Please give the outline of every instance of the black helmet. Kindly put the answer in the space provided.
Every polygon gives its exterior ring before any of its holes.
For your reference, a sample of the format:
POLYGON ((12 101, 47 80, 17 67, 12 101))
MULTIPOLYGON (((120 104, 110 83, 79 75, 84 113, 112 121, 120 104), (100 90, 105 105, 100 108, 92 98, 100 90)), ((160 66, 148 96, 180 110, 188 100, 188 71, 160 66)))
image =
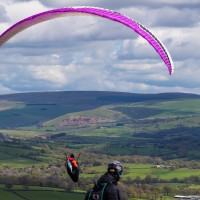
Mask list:
POLYGON ((121 176, 123 171, 123 167, 119 161, 114 161, 108 164, 108 172, 111 173, 115 173, 119 175, 120 176, 121 176))
POLYGON ((74 154, 71 154, 70 157, 73 158, 75 157, 74 154))

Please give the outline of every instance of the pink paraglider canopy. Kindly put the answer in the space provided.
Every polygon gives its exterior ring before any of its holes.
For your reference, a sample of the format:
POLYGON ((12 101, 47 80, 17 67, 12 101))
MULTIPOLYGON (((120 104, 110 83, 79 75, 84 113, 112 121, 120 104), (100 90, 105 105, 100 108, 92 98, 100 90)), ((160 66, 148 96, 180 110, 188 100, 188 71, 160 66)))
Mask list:
POLYGON ((70 15, 84 14, 93 15, 105 18, 121 23, 130 28, 137 33, 147 40, 154 48, 160 56, 166 65, 170 74, 172 74, 174 70, 173 63, 170 55, 167 49, 166 48, 157 37, 152 34, 149 30, 134 20, 128 17, 116 12, 109 10, 101 8, 91 7, 70 7, 68 8, 62 8, 50 10, 31 16, 20 21, 15 24, 5 31, 5 32, 0 35, 0 46, 1 46, 5 43, 11 38, 18 33, 32 26, 41 22, 56 18, 63 17, 70 15))

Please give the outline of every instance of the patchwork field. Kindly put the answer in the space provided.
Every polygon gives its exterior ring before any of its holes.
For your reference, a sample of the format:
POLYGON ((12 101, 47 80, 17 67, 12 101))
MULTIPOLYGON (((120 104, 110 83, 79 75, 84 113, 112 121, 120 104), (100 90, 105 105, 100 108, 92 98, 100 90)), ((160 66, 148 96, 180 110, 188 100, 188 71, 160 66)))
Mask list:
POLYGON ((0 97, 0 167, 1 173, 0 180, 3 185, 0 189, 0 196, 6 200, 59 199, 83 199, 83 193, 70 193, 63 190, 41 188, 37 189, 31 188, 33 184, 61 188, 65 188, 69 191, 74 191, 63 164, 66 156, 73 152, 77 155, 81 152, 80 164, 82 172, 80 176, 80 188, 86 190, 96 178, 106 171, 106 164, 113 159, 119 160, 126 166, 121 181, 129 186, 132 197, 147 198, 145 191, 153 198, 158 194, 158 189, 162 194, 162 198, 169 199, 176 193, 186 191, 198 193, 200 181, 200 103, 200 99, 198 95, 171 93, 152 95, 145 95, 122 93, 98 92, 60 92, 56 93, 39 93, 4 95, 0 97), (13 183, 22 184, 29 189, 13 187, 5 190, 6 178, 13 183), (172 164, 171 168, 154 168, 157 163, 172 164))
POLYGON ((0 185, 0 195, 2 200, 25 200, 23 199, 30 200, 36 200, 34 199, 41 200, 47 199, 52 200, 58 200, 56 199, 63 200, 70 199, 77 200, 81 200, 84 198, 84 194, 82 193, 70 193, 63 190, 56 189, 51 188, 35 187, 30 187, 29 190, 25 190, 20 186, 13 187, 13 189, 12 190, 8 190, 3 187, 5 186, 0 185))

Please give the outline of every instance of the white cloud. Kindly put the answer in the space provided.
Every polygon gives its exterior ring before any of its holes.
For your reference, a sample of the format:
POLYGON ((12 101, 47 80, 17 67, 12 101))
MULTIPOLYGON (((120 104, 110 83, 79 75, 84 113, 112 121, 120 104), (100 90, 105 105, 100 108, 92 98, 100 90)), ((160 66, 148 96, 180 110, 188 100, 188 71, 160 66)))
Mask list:
POLYGON ((191 9, 187 8, 180 9, 176 8, 168 7, 164 7, 164 8, 156 10, 156 12, 155 12, 157 16, 154 16, 154 19, 153 24, 157 26, 178 27, 190 27, 194 26, 199 23, 200 17, 198 8, 197 10, 194 9, 191 13, 191 9), (170 14, 170 15, 168 14, 169 12, 170 14), (160 17, 157 17, 158 16, 160 17))
POLYGON ((63 67, 61 66, 31 66, 29 69, 30 74, 32 74, 32 77, 37 80, 38 79, 44 81, 51 82, 52 84, 61 85, 61 86, 67 82, 67 80, 65 76, 65 70, 61 68, 63 67))
POLYGON ((7 3, 5 7, 7 14, 8 14, 10 19, 12 23, 16 22, 39 12, 45 11, 46 8, 39 3, 38 1, 33 1, 25 2, 17 1, 19 2, 8 4, 7 3))
POLYGON ((0 22, 3 23, 10 21, 9 20, 9 19, 7 15, 6 11, 4 7, 0 5, 0 22))
POLYGON ((74 90, 104 90, 145 93, 172 92, 181 92, 200 93, 199 83, 200 53, 199 49, 200 45, 199 35, 200 31, 200 4, 199 0, 193 0, 189 1, 181 0, 151 0, 153 1, 145 0, 118 0, 120 1, 112 0, 68 0, 53 0, 49 1, 43 0, 1 0, 0 5, 0 20, 4 22, 0 24, 0 31, 2 32, 17 21, 34 14, 54 8, 72 6, 78 6, 86 5, 103 7, 115 10, 134 19, 148 27, 165 45, 171 54, 175 64, 175 73, 171 76, 168 75, 167 68, 153 48, 141 37, 128 28, 120 24, 112 22, 108 20, 94 17, 69 17, 52 20, 38 25, 24 31, 17 35, 6 45, 1 47, 0 62, 0 93, 7 93, 17 91, 74 90))
POLYGON ((163 1, 157 0, 150 0, 152 1, 146 0, 134 0, 134 2, 131 0, 126 0, 122 1, 122 0, 116 2, 116 0, 91 0, 67 0, 69 1, 63 0, 58 0, 60 1, 54 0, 48 1, 44 0, 40 0, 40 2, 47 6, 53 7, 57 7, 76 6, 89 6, 93 5, 94 6, 103 7, 111 9, 115 9, 123 7, 128 7, 132 6, 135 7, 139 6, 146 7, 153 7, 172 6, 191 7, 195 7, 199 5, 199 0, 189 0, 191 1, 179 0, 174 1, 172 0, 161 0, 163 1))
POLYGON ((168 49, 173 59, 178 60, 183 60, 191 58, 198 59, 200 56, 200 51, 196 51, 200 46, 200 42, 198 38, 199 38, 200 26, 196 26, 192 28, 191 27, 177 28, 172 27, 172 28, 160 28, 153 29, 153 31, 163 42, 168 49))

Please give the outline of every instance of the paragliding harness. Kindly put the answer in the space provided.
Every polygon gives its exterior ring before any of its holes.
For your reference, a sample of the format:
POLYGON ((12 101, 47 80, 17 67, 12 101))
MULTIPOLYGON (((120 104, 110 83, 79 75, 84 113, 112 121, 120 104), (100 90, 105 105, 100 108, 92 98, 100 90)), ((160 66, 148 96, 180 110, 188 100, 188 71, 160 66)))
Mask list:
MULTIPOLYGON (((79 167, 74 168, 74 167, 69 159, 68 158, 65 164, 65 166, 67 170, 68 174, 73 181, 74 182, 78 182, 79 176, 79 167)), ((79 159, 80 155, 80 153, 78 157, 79 159)))
POLYGON ((100 185, 99 185, 97 181, 95 179, 94 183, 94 187, 90 189, 89 189, 88 193, 88 197, 87 200, 103 200, 104 196, 104 192, 108 184, 109 183, 104 183, 100 185))

